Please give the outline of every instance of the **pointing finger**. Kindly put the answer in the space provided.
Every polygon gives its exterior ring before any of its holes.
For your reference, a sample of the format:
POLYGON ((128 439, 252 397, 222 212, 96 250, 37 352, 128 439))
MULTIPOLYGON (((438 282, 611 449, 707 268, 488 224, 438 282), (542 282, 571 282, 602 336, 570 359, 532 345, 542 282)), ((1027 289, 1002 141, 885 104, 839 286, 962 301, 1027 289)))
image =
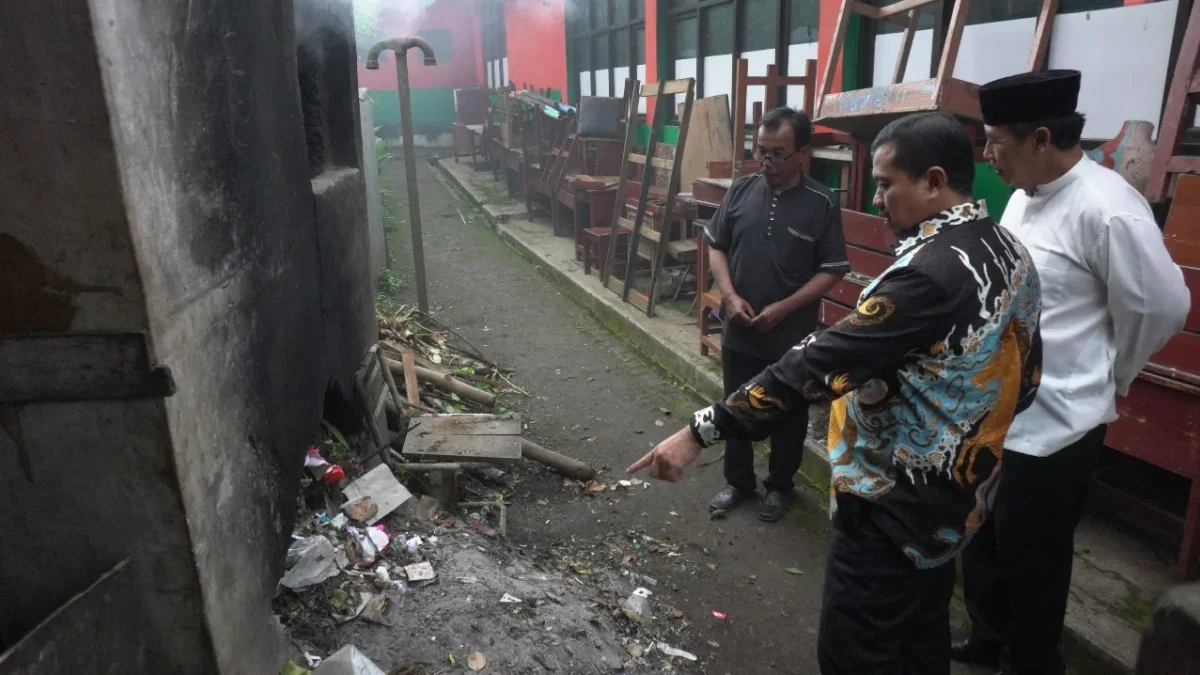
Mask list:
POLYGON ((647 467, 653 462, 655 453, 652 450, 630 466, 626 470, 628 474, 633 474, 647 467))

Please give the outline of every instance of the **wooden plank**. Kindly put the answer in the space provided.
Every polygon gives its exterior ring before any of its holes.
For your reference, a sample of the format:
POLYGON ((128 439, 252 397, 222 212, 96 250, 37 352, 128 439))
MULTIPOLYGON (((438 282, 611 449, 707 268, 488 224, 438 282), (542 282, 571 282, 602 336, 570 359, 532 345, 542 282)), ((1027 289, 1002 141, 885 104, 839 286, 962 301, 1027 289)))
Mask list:
POLYGON ((25 675, 60 675, 64 673, 146 673, 145 653, 153 646, 148 643, 148 632, 140 627, 145 625, 141 588, 132 576, 130 561, 126 559, 118 563, 91 585, 56 610, 0 656, 0 672, 25 675))
POLYGON ((1158 132, 1156 147, 1145 189, 1145 196, 1152 204, 1165 201, 1171 181, 1171 173, 1179 172, 1174 160, 1185 131, 1191 124, 1191 119, 1185 119, 1185 114, 1193 108, 1189 103, 1190 95, 1188 91, 1193 77, 1200 68, 1200 1, 1192 5, 1184 36, 1179 49, 1158 132))
POLYGON ((844 236, 846 244, 867 248, 890 256, 895 239, 893 233, 886 227, 884 218, 860 212, 847 209, 842 211, 842 221, 844 236))
POLYGON ((909 59, 919 17, 920 7, 909 10, 906 16, 905 27, 897 60, 894 68, 892 84, 902 84, 909 59))
POLYGON ((402 454, 408 459, 418 461, 452 461, 463 460, 505 462, 513 462, 521 459, 521 437, 513 435, 489 435, 411 434, 406 438, 402 454))
POLYGON ((851 311, 849 308, 842 306, 824 298, 821 300, 819 316, 820 323, 826 326, 831 326, 849 315, 851 311))
POLYGON ((1052 29, 1059 5, 1059 0, 1045 0, 1040 11, 1031 50, 1026 69, 1029 72, 1036 72, 1043 69, 1048 51, 1052 29))
POLYGON ((1164 368, 1175 369, 1200 376, 1200 334, 1185 331, 1172 337, 1162 349, 1150 357, 1150 362, 1164 368))
POLYGON ((174 382, 166 368, 152 364, 145 336, 141 333, 111 334, 64 333, 4 336, 0 338, 0 403, 24 403, 38 401, 92 400, 166 397, 175 394, 174 382))
POLYGON ((1164 243, 1173 261, 1179 265, 1196 268, 1200 268, 1200 243, 1176 239, 1166 238, 1164 243))
POLYGON ((1195 396, 1139 378, 1132 384, 1129 396, 1116 398, 1120 418, 1109 426, 1106 438, 1106 444, 1123 453, 1185 477, 1200 478, 1200 407, 1195 396))
POLYGON ((1200 269, 1193 267, 1182 267, 1183 274, 1191 295, 1191 304, 1189 314, 1186 321, 1185 328, 1191 331, 1200 332, 1200 269))
POLYGON ((402 362, 406 387, 406 396, 410 404, 416 405, 420 405, 419 392, 419 386, 416 373, 415 362, 412 353, 406 349, 402 351, 402 362))
POLYGON ((857 306, 859 298, 865 287, 848 279, 843 278, 836 286, 823 297, 825 297, 847 307, 853 307, 857 306))
POLYGON ((891 257, 848 244, 846 248, 847 258, 851 266, 852 271, 872 279, 882 274, 895 260, 891 257))
POLYGON ((454 415, 428 415, 413 417, 410 421, 409 437, 428 435, 511 435, 520 436, 522 432, 522 422, 518 415, 456 414, 454 415))
POLYGON ((708 177, 708 162, 731 162, 733 158, 733 147, 730 129, 729 97, 723 94, 718 96, 702 98, 694 102, 688 130, 688 138, 684 149, 681 170, 680 185, 690 185, 698 178, 708 177))
POLYGON ((939 0, 898 0, 898 1, 879 8, 875 8, 876 14, 873 18, 883 19, 892 16, 908 12, 914 9, 918 9, 938 1, 939 0))

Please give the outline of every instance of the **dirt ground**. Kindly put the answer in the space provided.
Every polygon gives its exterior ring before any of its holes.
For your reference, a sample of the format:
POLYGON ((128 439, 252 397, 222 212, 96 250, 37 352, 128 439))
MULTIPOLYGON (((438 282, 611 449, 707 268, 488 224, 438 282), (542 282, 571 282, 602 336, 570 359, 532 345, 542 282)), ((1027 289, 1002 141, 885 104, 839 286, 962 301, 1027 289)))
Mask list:
MULTIPOLYGON (((671 644, 699 655, 698 663, 658 661, 646 671, 669 667, 687 672, 816 674, 815 649, 828 525, 823 494, 801 491, 790 514, 775 525, 758 522, 754 505, 743 506, 723 520, 710 520, 705 504, 723 484, 719 462, 695 467, 681 483, 617 490, 590 497, 549 472, 519 466, 507 519, 511 550, 526 564, 569 576, 601 573, 629 584, 630 573, 654 578, 654 601, 681 613, 672 626, 671 644)), ((601 467, 604 483, 624 479, 623 468, 683 424, 686 414, 704 404, 633 353, 481 223, 474 212, 437 181, 435 167, 424 161, 418 163, 431 312, 495 361, 515 370, 514 381, 532 396, 504 395, 501 405, 524 416, 529 439, 601 467)), ((486 614, 473 618, 472 606, 440 607, 391 637, 356 634, 356 644, 387 667, 404 663, 405 653, 456 610, 465 613, 464 621, 490 622, 486 614)), ((412 279, 402 162, 386 166, 384 181, 397 195, 399 229, 388 234, 394 272, 407 281, 412 279)), ((706 451, 702 464, 718 459, 720 449, 706 451)), ((411 284, 402 293, 407 302, 416 302, 411 284)), ((504 640, 508 629, 497 625, 495 639, 504 640)), ((409 597, 430 589, 412 589, 409 597)))

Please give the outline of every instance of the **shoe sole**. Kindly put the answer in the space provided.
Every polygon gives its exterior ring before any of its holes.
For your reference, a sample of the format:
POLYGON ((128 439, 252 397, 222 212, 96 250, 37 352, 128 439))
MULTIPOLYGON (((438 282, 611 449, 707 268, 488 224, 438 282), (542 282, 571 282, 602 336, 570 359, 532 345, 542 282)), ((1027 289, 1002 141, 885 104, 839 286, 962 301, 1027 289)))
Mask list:
POLYGON ((772 517, 770 516, 765 516, 760 513, 759 516, 759 520, 763 522, 772 523, 776 522, 782 519, 783 513, 772 517))

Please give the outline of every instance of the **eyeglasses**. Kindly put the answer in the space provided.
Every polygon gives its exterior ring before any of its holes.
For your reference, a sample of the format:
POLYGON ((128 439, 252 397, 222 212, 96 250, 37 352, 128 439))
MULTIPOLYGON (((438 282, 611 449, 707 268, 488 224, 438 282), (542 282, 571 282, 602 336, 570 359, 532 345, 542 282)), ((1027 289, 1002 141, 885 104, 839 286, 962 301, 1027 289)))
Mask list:
POLYGON ((757 160, 761 162, 769 162, 773 164, 778 164, 786 161, 800 152, 799 150, 787 154, 773 153, 765 153, 760 149, 756 149, 753 156, 757 160))

